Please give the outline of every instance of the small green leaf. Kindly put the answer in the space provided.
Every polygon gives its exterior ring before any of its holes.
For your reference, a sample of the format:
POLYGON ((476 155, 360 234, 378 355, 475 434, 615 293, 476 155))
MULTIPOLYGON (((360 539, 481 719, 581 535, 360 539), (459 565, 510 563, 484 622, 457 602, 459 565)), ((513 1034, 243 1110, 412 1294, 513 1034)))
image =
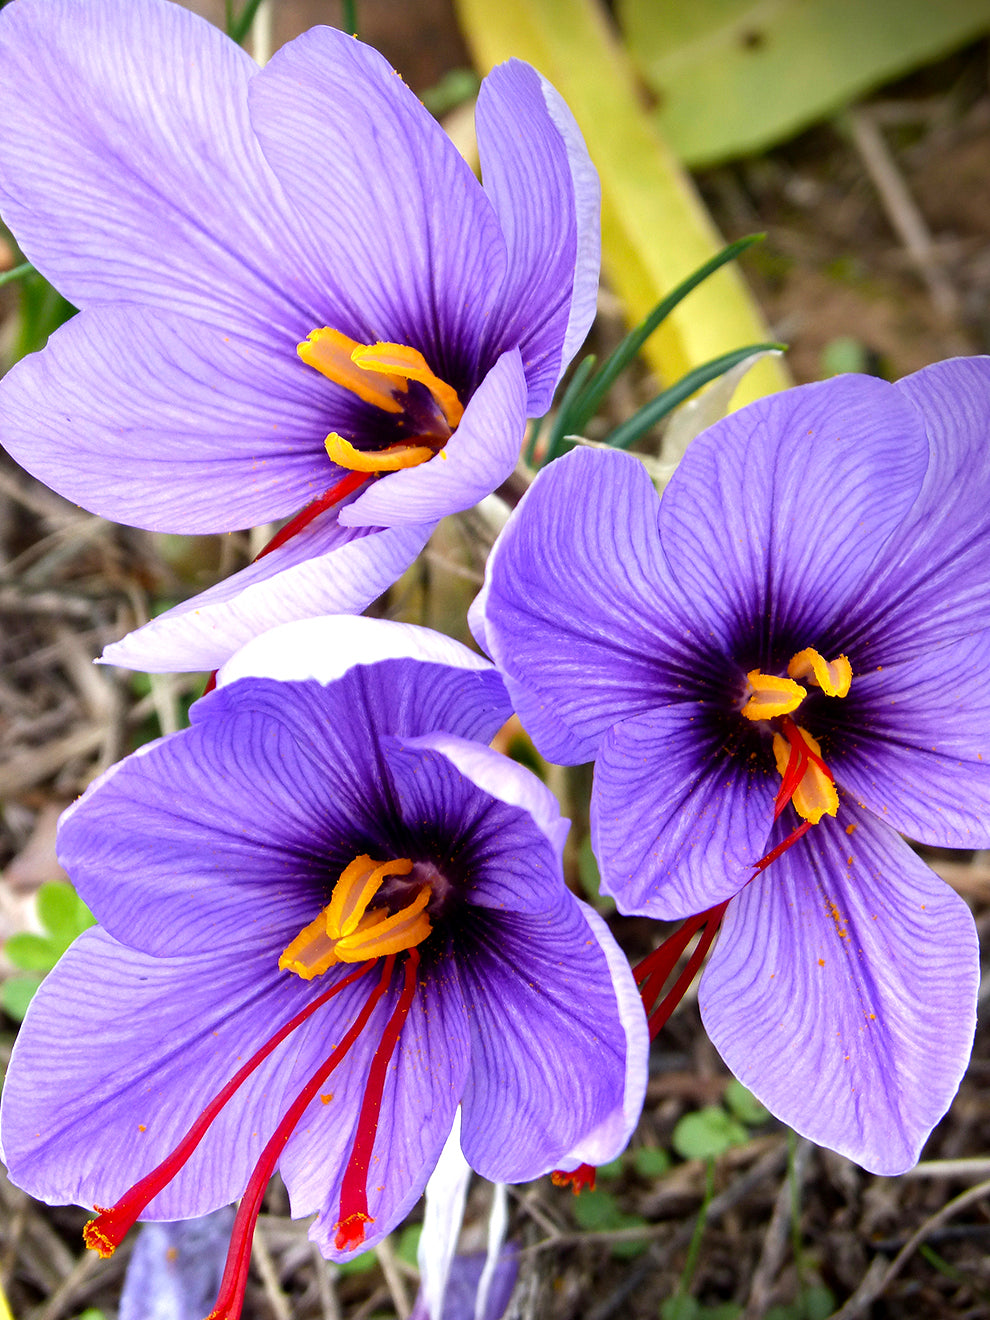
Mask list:
POLYGON ((665 1149, 650 1147, 640 1147, 633 1152, 632 1159, 634 1169, 639 1176, 645 1179, 652 1179, 661 1177, 668 1171, 671 1165, 671 1157, 665 1149))
POLYGON ((660 1312, 661 1320, 699 1320, 700 1308, 697 1300, 688 1295, 679 1293, 668 1298, 662 1303, 660 1312))
POLYGON ((824 347, 821 354, 821 375, 826 376, 833 376, 846 373, 869 373, 869 354, 864 344, 854 336, 844 335, 831 339, 824 347))
POLYGON ((771 1115, 762 1103, 734 1077, 727 1085, 724 1096, 725 1102, 733 1115, 741 1122, 749 1126, 759 1126, 768 1121, 771 1115))
POLYGON ((26 971, 46 973, 52 969, 64 950, 60 944, 49 937, 29 932, 22 932, 9 937, 4 946, 4 952, 14 965, 26 971))
POLYGON ((30 1002, 41 983, 41 977, 36 975, 14 976, 7 978, 0 986, 0 1007, 7 1016, 17 1022, 23 1021, 30 1002))
MULTIPOLYGON (((640 1217, 623 1213, 612 1195, 600 1188, 582 1190, 573 1200, 572 1209, 575 1220, 580 1227, 590 1232, 606 1232, 644 1225, 646 1221, 640 1217)), ((629 1258, 641 1254, 648 1245, 645 1241, 612 1242, 611 1249, 613 1255, 620 1258, 629 1258)))
POLYGON ((72 885, 63 881, 54 881, 42 885, 38 892, 37 899, 38 916, 43 926, 48 930, 55 941, 61 942, 64 950, 82 932, 95 924, 95 919, 78 895, 72 885))
POLYGON ((597 1166, 596 1175, 599 1179, 611 1179, 621 1176, 623 1169, 623 1160, 621 1156, 603 1165, 597 1166))
POLYGON ((734 1145, 744 1144, 748 1138, 746 1129, 719 1106, 708 1106, 701 1110, 684 1116, 675 1126, 672 1136, 672 1146, 683 1158, 708 1159, 718 1157, 734 1145))

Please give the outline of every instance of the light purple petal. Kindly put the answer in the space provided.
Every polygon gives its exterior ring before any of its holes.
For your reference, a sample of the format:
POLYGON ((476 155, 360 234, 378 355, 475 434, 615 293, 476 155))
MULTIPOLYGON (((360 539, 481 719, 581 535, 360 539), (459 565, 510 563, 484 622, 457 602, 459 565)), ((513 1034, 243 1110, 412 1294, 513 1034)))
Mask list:
POLYGON ((470 508, 500 485, 514 469, 522 442, 526 416, 526 383, 518 350, 513 349, 500 356, 467 405, 462 420, 442 451, 425 464, 389 474, 376 481, 340 513, 342 525, 396 526, 408 523, 436 522, 445 515, 470 508))
POLYGON ((481 331, 505 270, 505 246, 494 211, 470 170, 441 129, 379 53, 334 28, 313 28, 280 50, 251 84, 251 120, 267 157, 297 212, 300 226, 314 237, 330 270, 345 271, 353 302, 362 309, 368 338, 411 344, 423 352, 436 374, 459 389, 466 384, 481 331))
POLYGON ((4 12, 0 33, 0 116, 5 127, 0 152, 0 196, 4 215, 27 256, 72 301, 83 307, 111 299, 183 311, 269 345, 279 333, 301 338, 320 321, 308 291, 316 286, 298 239, 306 239, 255 141, 247 116, 247 88, 258 67, 214 27, 179 6, 146 0, 111 0, 82 6, 74 0, 27 0, 4 12))
POLYGON ((512 1182, 531 1179, 572 1158, 600 1162, 613 1158, 622 1149, 635 1122, 645 1093, 647 1042, 645 1019, 626 961, 603 925, 593 921, 572 896, 564 893, 555 908, 532 914, 493 911, 487 923, 473 926, 471 956, 463 959, 461 969, 472 1029, 472 1066, 463 1100, 462 1149, 474 1169, 491 1180, 512 1182))
MULTIPOLYGON (((675 583, 700 633, 729 639, 742 666, 784 667, 792 654, 808 645, 827 652, 849 633, 849 615, 860 600, 876 559, 896 533, 923 483, 929 448, 917 413, 891 385, 871 377, 845 376, 764 398, 715 425, 692 443, 662 497, 661 538, 675 583)), ((850 649, 854 670, 867 667, 864 658, 850 649)))
POLYGON ((448 1280, 462 1226, 467 1190, 472 1173, 460 1149, 460 1114, 458 1110, 453 1126, 433 1172, 426 1186, 423 1226, 417 1252, 421 1283, 421 1294, 416 1306, 420 1308, 420 1320, 442 1315, 448 1280))
POLYGON ((662 603, 667 579, 657 532, 658 498, 648 477, 637 459, 620 453, 577 449, 541 472, 505 527, 489 559, 483 603, 485 644, 504 673, 516 710, 542 753, 553 761, 573 763, 592 759, 604 732, 617 721, 649 710, 681 695, 669 664, 683 630, 662 603))
MULTIPOLYGON (((331 683, 357 665, 370 665, 386 660, 406 660, 495 676, 490 662, 454 639, 422 626, 356 616, 302 620, 279 627, 252 640, 225 665, 218 676, 219 687, 247 677, 293 680, 314 679, 323 684, 331 683)), ((512 712, 506 701, 504 720, 512 712)))
POLYGON ((299 361, 289 340, 276 351, 233 338, 222 328, 163 311, 120 305, 94 308, 73 318, 53 336, 44 352, 24 358, 4 380, 0 398, 0 427, 5 447, 26 469, 70 499, 107 518, 142 527, 180 533, 226 532, 289 515, 320 495, 342 475, 325 455, 329 408, 349 409, 348 398, 299 361))
POLYGON ((206 1216, 177 1222, 145 1223, 137 1235, 127 1268, 120 1298, 119 1320, 198 1320, 212 1308, 220 1287, 234 1215, 234 1207, 225 1207, 206 1216))
POLYGON ((270 628, 299 619, 360 612, 392 585, 421 551, 433 529, 432 525, 382 529, 344 529, 338 525, 336 510, 330 510, 281 547, 207 591, 170 610, 105 649, 103 662, 151 672, 207 671, 219 668, 240 648, 270 628))
MULTIPOLYGON (((420 971, 417 992, 388 1072, 367 1185, 368 1207, 374 1223, 366 1226, 366 1238, 359 1250, 370 1248, 396 1226, 419 1199, 450 1132, 469 1065, 469 1031, 463 996, 456 987, 456 972, 445 962, 434 973, 420 971)), ((364 1085, 387 1018, 381 1010, 346 1059, 346 1067, 327 1084, 333 1099, 325 1105, 314 1104, 280 1162, 280 1171, 288 1189, 294 1217, 318 1213, 309 1235, 327 1257, 338 1260, 354 1255, 354 1250, 339 1252, 333 1243, 339 1215, 340 1184, 353 1142, 364 1085)), ((389 1013, 398 998, 394 992, 387 1003, 389 1013)), ((400 984, 397 970, 393 985, 400 984)))
POLYGON ((704 1026, 732 1071, 780 1119, 818 1143, 833 1148, 878 1174, 898 1174, 914 1164, 930 1131, 949 1106, 968 1061, 973 1038, 979 967, 976 931, 966 904, 930 871, 888 827, 844 800, 837 821, 827 818, 741 893, 728 909, 716 948, 699 990, 704 1026))
POLYGON ((564 102, 546 80, 529 66, 514 59, 495 68, 483 82, 476 110, 478 141, 485 188, 497 212, 508 247, 509 266, 496 315, 488 330, 488 341, 497 346, 519 344, 529 386, 528 413, 535 416, 547 411, 561 374, 586 335, 595 313, 600 252, 599 227, 600 189, 581 134, 564 102))
MULTIPOLYGON (((47 1202, 110 1205, 170 1151, 213 1096, 267 1039, 318 993, 312 984, 277 970, 278 951, 259 946, 251 953, 228 954, 218 929, 215 951, 194 957, 155 958, 135 953, 96 927, 79 938, 37 992, 17 1041, 4 1089, 2 1115, 4 1155, 12 1177, 30 1193, 47 1202)), ((222 1111, 188 1164, 149 1206, 146 1217, 172 1220, 206 1213, 239 1197, 264 1146, 289 1104, 364 1003, 369 989, 360 981, 333 999, 277 1048, 222 1111)), ((345 1092, 350 1107, 365 1075, 359 1066, 345 1092)), ((300 1128, 293 1140, 306 1146, 305 1130, 300 1128)))
POLYGON ((990 690, 985 679, 990 667, 990 633, 985 632, 902 663, 889 664, 855 677, 848 701, 857 705, 839 714, 844 725, 831 766, 838 780, 857 800, 898 831, 932 845, 965 848, 990 847, 990 690))
POLYGON ((557 799, 541 780, 524 766, 480 743, 444 733, 431 733, 415 739, 403 739, 403 747, 437 751, 476 787, 510 806, 519 807, 527 812, 537 827, 555 847, 558 857, 562 857, 570 822, 561 816, 557 799))
POLYGON ((735 894, 749 878, 755 865, 766 852, 773 819, 774 796, 780 780, 772 781, 766 769, 737 752, 725 752, 726 731, 702 704, 683 702, 628 719, 606 733, 597 757, 592 802, 592 841, 601 869, 603 891, 614 896, 621 911, 670 920, 696 914, 735 894))
POLYGON ((974 616, 986 618, 990 609, 990 505, 985 494, 990 488, 990 449, 986 441, 990 420, 990 358, 955 359, 935 364, 897 383, 894 390, 918 412, 930 442, 930 465, 921 494, 904 522, 898 554, 885 557, 858 610, 856 622, 863 632, 874 630, 873 648, 877 664, 924 655, 972 631, 974 616))

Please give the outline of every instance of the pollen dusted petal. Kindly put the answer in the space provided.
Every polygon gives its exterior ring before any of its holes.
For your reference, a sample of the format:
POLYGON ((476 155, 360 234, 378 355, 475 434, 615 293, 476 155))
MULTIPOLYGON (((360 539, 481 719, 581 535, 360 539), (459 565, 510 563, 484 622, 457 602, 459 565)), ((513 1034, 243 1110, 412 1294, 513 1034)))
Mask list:
POLYGON ((364 347, 355 340, 330 327, 316 328, 297 347, 297 353, 304 362, 335 383, 355 394, 364 401, 390 413, 397 414, 403 412, 403 405, 395 396, 396 392, 405 393, 408 382, 402 377, 359 365, 354 358, 354 351, 364 347))
POLYGON ((758 668, 746 674, 750 692, 749 698, 741 710, 742 715, 751 720, 764 720, 788 714, 796 710, 807 695, 807 690, 791 678, 763 674, 758 668))
POLYGON ((379 342, 372 346, 357 346, 352 351, 352 360, 361 368, 378 373, 393 372, 398 376, 417 381, 427 387, 440 408, 451 430, 455 429, 463 415, 464 409, 455 390, 433 373, 422 354, 418 350, 406 345, 379 342))
POLYGON ((812 648, 807 648, 794 655, 788 665, 788 675, 793 679, 811 682, 818 686, 828 697, 845 697, 849 692, 853 675, 849 660, 845 655, 841 655, 831 662, 825 660, 821 654, 812 648))
POLYGON ((371 472, 390 472, 417 466, 435 457, 435 450, 430 447, 399 444, 375 451, 360 451, 338 434, 330 432, 325 441, 326 452, 333 463, 352 471, 371 472))
MULTIPOLYGON (((805 730, 795 726, 795 733, 803 739, 810 752, 804 773, 791 798, 794 808, 801 817, 812 824, 818 824, 823 815, 836 816, 838 809, 838 794, 833 780, 822 767, 821 748, 817 740, 805 730)), ((773 740, 773 749, 778 771, 783 778, 787 770, 791 754, 791 744, 781 735, 775 732, 773 740)))

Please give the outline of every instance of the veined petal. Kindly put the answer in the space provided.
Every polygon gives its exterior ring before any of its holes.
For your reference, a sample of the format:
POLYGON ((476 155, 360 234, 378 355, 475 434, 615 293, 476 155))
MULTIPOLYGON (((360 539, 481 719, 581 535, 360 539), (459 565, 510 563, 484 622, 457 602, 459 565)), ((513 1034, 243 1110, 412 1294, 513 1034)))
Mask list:
MULTIPOLYGON (((390 1232, 419 1200, 451 1130, 469 1065, 469 1027, 456 972, 446 962, 434 972, 419 970, 417 991, 388 1071, 367 1183, 368 1211, 372 1219, 359 1250, 368 1249, 390 1232)), ((311 1106, 280 1162, 280 1171, 288 1189, 294 1217, 318 1213, 309 1235, 327 1258, 339 1260, 353 1256, 355 1250, 338 1251, 334 1242, 342 1178, 353 1140, 366 1081, 386 1017, 379 1009, 377 1030, 367 1029, 327 1087, 331 1101, 311 1106)), ((328 1052, 335 1038, 329 1035, 323 1042, 328 1052)))
POLYGON ((238 649, 269 628, 301 618, 360 612, 396 581, 423 548, 433 529, 432 525, 388 529, 339 527, 336 510, 329 510, 284 545, 210 589, 159 616, 104 650, 102 661, 151 672, 214 670, 223 665, 238 649))
POLYGON ((974 616, 986 618, 990 612, 990 506, 985 495, 990 485, 990 452, 986 440, 990 409, 990 357, 974 357, 937 363, 896 383, 894 390, 911 405, 923 423, 930 445, 930 461, 923 488, 902 529, 898 554, 885 557, 867 587, 856 621, 863 632, 873 631, 877 664, 920 656, 940 646, 951 645, 972 631, 974 616))
MULTIPOLYGON (((20 1185, 47 1202, 110 1205, 168 1153, 215 1094, 250 1056, 316 994, 311 984, 277 971, 277 961, 260 939, 251 955, 151 958, 119 944, 96 927, 79 938, 36 994, 19 1036, 7 1076, 0 1115, 6 1164, 20 1185)), ((170 1219, 206 1213, 239 1197, 262 1148, 292 1099, 356 1015, 369 990, 361 981, 340 993, 281 1044, 224 1108, 185 1168, 149 1206, 148 1218, 170 1219)), ((346 1084, 360 1094, 361 1072, 346 1084)))
POLYGON ((505 246, 492 205, 446 135, 379 53, 334 28, 314 28, 282 48, 250 85, 251 120, 267 158, 296 210, 301 226, 314 237, 329 271, 345 271, 353 302, 362 309, 370 338, 409 344, 420 350, 439 377, 459 387, 475 365, 482 330, 506 268, 505 246))
POLYGON ((553 761, 575 763, 592 759, 604 732, 616 722, 682 697, 683 691, 671 665, 685 629, 666 607, 667 575, 657 533, 658 499, 641 463, 626 454, 577 449, 541 472, 508 522, 489 558, 482 604, 485 642, 505 677, 516 710, 542 753, 553 761))
POLYGON ((23 358, 4 380, 0 395, 0 424, 5 448, 32 474, 95 513, 135 526, 180 533, 227 532, 291 514, 332 485, 337 472, 323 450, 329 406, 354 411, 343 392, 307 372, 287 343, 279 354, 233 338, 220 327, 163 311, 122 305, 93 308, 78 315, 57 331, 43 352, 23 358))
POLYGON ((647 1036, 645 1020, 626 961, 601 922, 592 925, 582 905, 565 891, 552 909, 530 914, 493 909, 471 920, 470 954, 459 961, 472 1034, 472 1065, 463 1099, 462 1148, 473 1168, 492 1181, 527 1181, 576 1157, 603 1161, 613 1158, 623 1147, 641 1109, 646 1079, 647 1036))
POLYGON ((802 1134, 849 1157, 876 1174, 897 1174, 914 1164, 931 1129, 948 1108, 969 1059, 974 1030, 979 964, 975 926, 966 904, 938 879, 887 826, 845 799, 836 820, 825 819, 742 892, 729 908, 699 994, 704 1026, 732 1071, 775 1115, 802 1134))
POLYGON ((725 753, 724 736, 701 705, 685 702, 635 716, 615 726, 604 737, 597 757, 592 802, 592 840, 601 869, 603 891, 614 896, 621 911, 670 920, 701 912, 740 891, 765 851, 772 823, 776 787, 767 772, 744 757, 725 753))
POLYGON ((985 631, 900 663, 890 663, 856 677, 850 697, 855 703, 848 713, 842 711, 843 725, 832 767, 842 787, 894 829, 931 845, 965 848, 990 847, 990 695, 985 678, 990 668, 990 632, 985 631))
MULTIPOLYGON (((458 889, 458 901, 479 908, 539 913, 558 903, 562 885, 558 826, 549 838, 525 804, 515 805, 490 794, 463 773, 453 758, 430 747, 431 735, 423 746, 418 739, 385 739, 383 749, 396 808, 407 829, 421 833, 424 829, 449 840, 450 880, 458 889)), ((520 794, 532 805, 537 794, 529 787, 520 794)), ((544 804, 539 805, 540 812, 548 814, 544 804)), ((443 872, 442 859, 435 859, 443 872)))
POLYGON ((0 191, 4 216, 29 259, 72 301, 81 306, 114 300, 184 311, 266 344, 280 331, 301 338, 319 321, 310 290, 336 286, 316 282, 296 236, 300 228, 257 144, 247 117, 247 89, 258 67, 216 28, 179 6, 147 0, 111 0, 82 6, 73 0, 28 0, 6 10, 0 24, 0 116, 5 127, 0 152, 0 191))
POLYGON ((518 349, 509 350, 498 359, 471 399, 458 426, 441 452, 428 462, 379 478, 340 514, 342 525, 396 526, 411 522, 437 521, 447 514, 470 508, 500 485, 512 472, 518 458, 524 432, 526 413, 526 382, 518 349))
POLYGON ((444 733, 432 733, 413 739, 403 739, 403 746, 412 749, 432 750, 441 754, 467 779, 478 788, 509 806, 519 807, 528 812, 534 823, 552 843, 561 858, 571 822, 562 817, 556 797, 538 777, 519 763, 481 743, 444 733))
POLYGON ((928 444, 918 414, 891 385, 872 377, 844 376, 764 398, 716 424, 692 443, 662 497, 661 539, 674 581, 698 627, 730 642, 736 655, 755 665, 783 666, 794 652, 810 645, 829 656, 847 650, 855 674, 871 663, 865 646, 855 650, 844 645, 871 572, 888 541, 898 542, 898 529, 922 486, 928 462, 928 444))
POLYGON ((584 339, 595 314, 600 256, 598 179, 573 116, 552 86, 527 64, 512 60, 495 68, 483 82, 476 110, 478 141, 485 189, 497 211, 508 248, 508 271, 488 337, 493 346, 519 344, 529 387, 527 411, 532 417, 546 412, 561 374, 584 339))

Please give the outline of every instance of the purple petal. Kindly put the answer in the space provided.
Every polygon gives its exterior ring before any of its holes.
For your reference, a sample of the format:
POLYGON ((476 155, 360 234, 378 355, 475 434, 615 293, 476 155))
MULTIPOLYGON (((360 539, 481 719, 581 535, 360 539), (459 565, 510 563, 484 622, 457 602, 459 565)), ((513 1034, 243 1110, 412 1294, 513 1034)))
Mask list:
POLYGON ((341 512, 341 523, 348 526, 372 525, 387 526, 438 521, 442 517, 471 507, 501 484, 514 469, 522 442, 526 416, 526 382, 518 349, 504 353, 488 373, 466 407, 463 418, 443 450, 431 460, 418 466, 389 474, 375 482, 341 512))
POLYGON ((855 677, 848 701, 857 703, 849 712, 842 711, 843 727, 831 765, 840 783, 852 796, 894 829, 931 845, 979 849, 990 846, 990 695, 985 678, 990 668, 990 633, 984 632, 902 663, 888 664, 855 677))
POLYGON ((386 529, 340 528, 336 510, 329 510, 284 545, 224 581, 163 614, 105 649, 101 659, 106 663, 153 672, 213 670, 225 664, 237 650, 270 628, 295 620, 362 611, 398 579, 428 541, 433 525, 386 529))
POLYGON ((510 806, 522 808, 552 844, 561 859, 571 822, 561 816, 557 799, 539 778, 520 764, 480 743, 444 733, 432 733, 415 739, 403 739, 403 746, 414 750, 418 748, 438 752, 455 767, 460 774, 483 792, 510 806))
POLYGON ((277 333, 302 338, 320 319, 307 290, 318 287, 296 238, 305 238, 255 140, 247 115, 247 88, 258 67, 214 27, 180 7, 143 0, 109 0, 97 5, 80 5, 74 0, 29 0, 5 11, 0 29, 0 113, 5 127, 0 152, 0 186, 4 215, 26 255, 70 300, 82 306, 114 299, 183 311, 268 345, 277 333))
POLYGON ((493 298, 505 271, 505 246, 494 211, 472 173, 441 129, 379 53, 339 31, 325 27, 312 29, 281 49, 251 84, 251 118, 266 155, 297 212, 301 227, 315 238, 329 270, 346 271, 351 300, 363 311, 366 338, 411 344, 424 353, 436 373, 458 388, 464 382, 450 377, 470 366, 493 298))
POLYGON ((744 757, 724 751, 725 734, 715 722, 706 728, 706 711, 700 704, 683 702, 625 720, 605 734, 596 762, 592 807, 592 839, 601 870, 603 892, 613 895, 622 911, 671 920, 698 913, 735 894, 747 882, 757 861, 765 854, 773 819, 774 797, 778 784, 744 757))
MULTIPOLYGON (((420 972, 416 994, 388 1072, 367 1183, 368 1208, 374 1223, 366 1226, 366 1238, 359 1250, 370 1248, 397 1225, 421 1196, 451 1129, 469 1065, 469 1031, 465 1008, 454 971, 445 962, 436 972, 420 972)), ((339 1079, 336 1073, 327 1085, 334 1098, 324 1106, 314 1105, 294 1136, 279 1166, 289 1193, 294 1217, 318 1213, 309 1235, 327 1258, 338 1260, 354 1255, 354 1251, 338 1251, 334 1245, 335 1229, 340 1217, 340 1185, 356 1132, 358 1113, 366 1081, 387 1016, 381 1010, 349 1054, 339 1079)), ((397 997, 393 992, 387 1008, 390 1013, 397 997)))
POLYGON ((413 738, 428 730, 449 728, 462 735, 490 737, 506 717, 507 705, 496 674, 393 659, 373 670, 358 665, 331 687, 250 678, 224 687, 192 707, 193 728, 149 745, 108 771, 63 815, 58 849, 80 892, 105 927, 129 945, 165 956, 172 952, 175 923, 182 928, 182 949, 194 954, 214 948, 221 928, 225 950, 249 948, 264 929, 279 953, 312 917, 312 897, 354 860, 356 839, 385 846, 389 807, 376 742, 385 728, 413 738))
POLYGON ((2 382, 0 418, 5 447, 26 469, 70 499, 107 518, 142 527, 180 533, 226 532, 291 514, 321 494, 341 476, 324 452, 330 409, 339 417, 350 406, 345 395, 299 362, 290 340, 274 351, 232 337, 226 330, 182 316, 123 305, 90 309, 73 318, 53 336, 44 352, 24 358, 2 382))
POLYGON ((128 1263, 120 1300, 119 1320, 199 1320, 213 1305, 220 1287, 234 1215, 234 1207, 225 1207, 204 1217, 171 1223, 146 1223, 138 1234, 128 1263))
POLYGON ((604 1163, 622 1150, 639 1115, 645 1090, 648 1043, 644 1013, 626 961, 601 921, 565 892, 554 909, 532 914, 492 911, 488 921, 474 924, 471 956, 462 960, 461 970, 472 1033, 472 1066, 463 1100, 462 1148, 470 1164, 486 1178, 510 1182, 528 1180, 570 1161, 604 1163))
POLYGON ((528 414, 535 416, 546 412, 562 372, 584 339, 595 314, 600 253, 599 224, 600 188, 577 124, 557 92, 533 68, 514 59, 495 68, 483 82, 476 111, 478 140, 485 189, 497 211, 508 248, 508 272, 488 335, 492 345, 519 345, 529 387, 528 414))
MULTIPOLYGON (((357 665, 370 665, 389 660, 410 661, 406 683, 417 683, 417 665, 442 666, 450 671, 442 685, 457 681, 457 670, 482 676, 476 684, 480 700, 482 689, 489 693, 489 709, 497 707, 492 734, 469 733, 457 723, 424 723, 423 729, 444 729, 488 740, 512 712, 493 666, 483 657, 449 637, 422 626, 356 616, 339 616, 295 621, 255 638, 224 665, 217 678, 221 687, 246 677, 270 678, 284 681, 313 679, 322 684, 332 683, 357 665)), ((405 730, 382 725, 383 731, 400 734, 405 730)))
POLYGON ((662 497, 661 538, 675 583, 700 633, 728 639, 737 653, 746 648, 758 664, 765 637, 791 648, 781 662, 806 645, 827 649, 844 632, 879 554, 897 533, 923 482, 929 449, 917 414, 891 385, 873 378, 845 376, 764 398, 723 420, 693 442, 662 497))
POLYGON ((741 893, 729 907, 717 945, 699 991, 705 1027, 731 1070, 774 1114, 802 1134, 853 1159, 874 1173, 897 1174, 914 1164, 926 1137, 950 1104, 969 1059, 974 1029, 979 967, 976 933, 968 908, 885 825, 844 800, 837 822, 827 818, 741 893))
POLYGON ((642 713, 681 695, 663 662, 671 657, 682 630, 663 605, 667 576, 657 533, 658 497, 639 461, 621 453, 577 449, 541 472, 504 529, 489 559, 484 593, 471 614, 483 614, 485 644, 502 670, 518 713, 543 755, 558 762, 573 763, 592 759, 603 733, 615 722, 642 713))
MULTIPOLYGON (((95 927, 77 940, 36 994, 16 1044, 4 1088, 2 1114, 4 1154, 12 1177, 33 1195, 47 1202, 110 1205, 166 1156, 209 1101, 250 1056, 317 993, 312 984, 276 969, 279 950, 261 947, 228 955, 219 929, 214 951, 194 957, 155 958, 136 953, 95 927)), ((177 1219, 202 1214, 239 1198, 264 1145, 290 1103, 366 1000, 369 988, 360 981, 336 997, 276 1049, 221 1112, 190 1161, 148 1207, 148 1218, 177 1219)), ((341 1089, 350 1108, 361 1096, 366 1060, 356 1060, 352 1080, 341 1089)), ((307 1146, 305 1127, 292 1140, 307 1146)))

